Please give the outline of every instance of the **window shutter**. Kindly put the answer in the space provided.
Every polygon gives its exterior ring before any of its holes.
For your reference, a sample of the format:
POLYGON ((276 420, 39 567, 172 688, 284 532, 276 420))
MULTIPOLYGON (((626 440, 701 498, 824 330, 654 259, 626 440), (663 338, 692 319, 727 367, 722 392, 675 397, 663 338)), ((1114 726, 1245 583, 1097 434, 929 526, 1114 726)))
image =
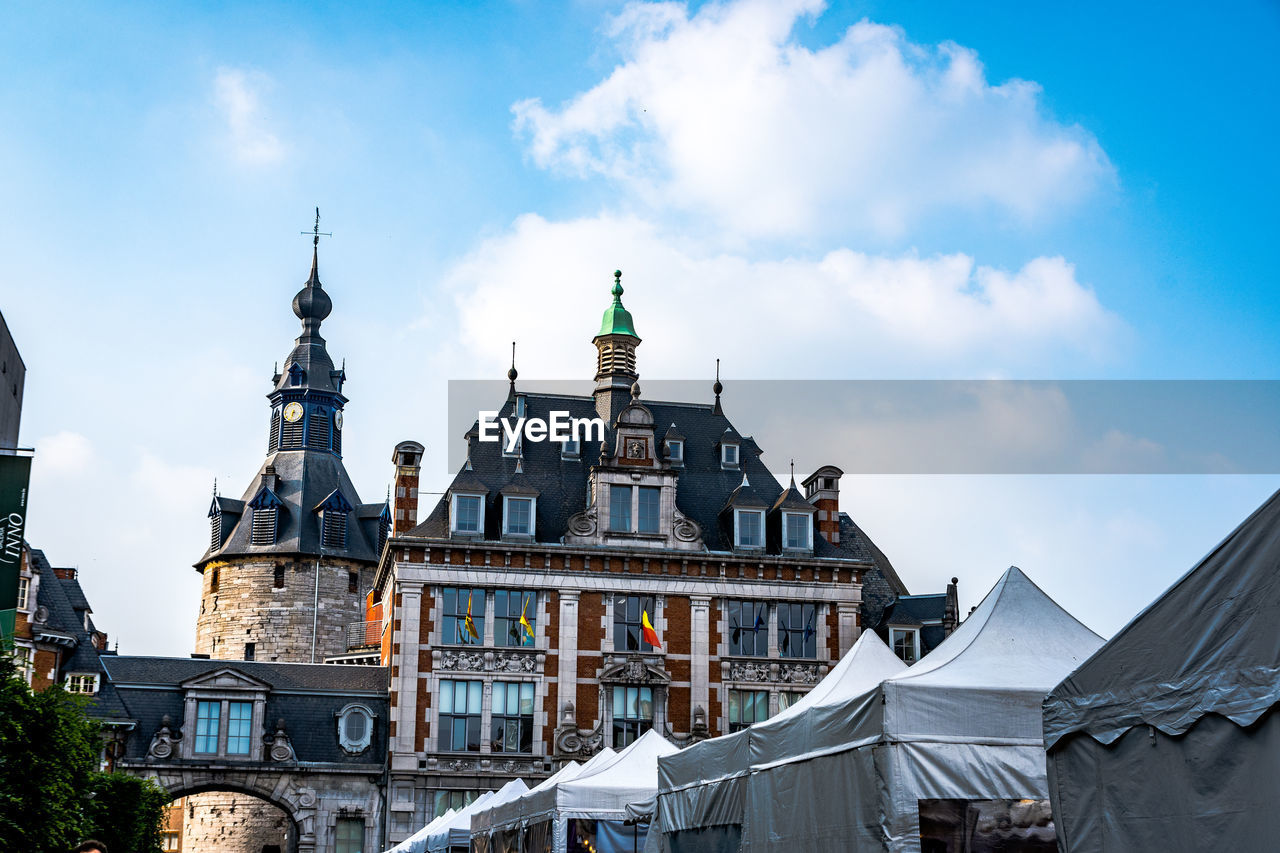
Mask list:
POLYGON ((309 418, 309 427, 307 445, 309 449, 329 450, 329 420, 324 412, 313 412, 309 418))
POLYGON ((251 540, 252 545, 275 545, 277 534, 278 508, 274 507, 253 509, 251 540))

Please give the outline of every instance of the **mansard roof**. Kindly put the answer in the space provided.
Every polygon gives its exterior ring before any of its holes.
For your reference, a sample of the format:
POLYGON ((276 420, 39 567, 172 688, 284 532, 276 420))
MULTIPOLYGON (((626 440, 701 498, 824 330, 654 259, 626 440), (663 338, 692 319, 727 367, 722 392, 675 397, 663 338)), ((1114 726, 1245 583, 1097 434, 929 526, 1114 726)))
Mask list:
POLYGON ((218 500, 224 507, 239 504, 238 514, 224 519, 223 543, 220 548, 207 550, 196 564, 199 569, 212 560, 264 554, 294 554, 317 555, 321 554, 321 520, 315 511, 327 502, 334 503, 340 500, 346 511, 355 513, 355 523, 348 525, 346 547, 341 549, 324 548, 324 555, 373 563, 377 561, 378 525, 384 504, 362 504, 341 460, 331 453, 305 450, 287 450, 269 455, 245 492, 243 501, 218 500), (251 543, 252 514, 244 512, 244 507, 254 501, 261 491, 267 466, 273 466, 279 484, 271 492, 281 503, 285 511, 280 513, 275 544, 255 545, 251 543))
MULTIPOLYGON (((762 451, 751 437, 742 437, 723 413, 716 412, 713 405, 645 400, 644 405, 667 433, 674 427, 684 440, 683 467, 677 468, 677 509, 701 527, 705 544, 711 552, 732 551, 731 533, 723 531, 719 514, 742 483, 744 473, 761 506, 768 509, 785 490, 760 459, 762 451), (722 469, 718 447, 726 433, 741 445, 739 467, 722 469)), ((476 426, 467 433, 471 470, 461 470, 449 490, 488 493, 489 508, 485 515, 485 538, 497 540, 501 535, 501 514, 495 503, 504 488, 517 479, 517 460, 524 471, 518 477, 538 492, 535 533, 537 542, 559 543, 566 534, 570 517, 587 507, 590 468, 599 461, 592 445, 585 445, 580 457, 565 457, 556 442, 523 442, 523 458, 504 456, 498 442, 479 442, 476 426)), ((844 531, 837 546, 815 535, 814 557, 858 560, 878 564, 884 557, 855 525, 844 531)), ((590 396, 525 393, 528 417, 549 418, 552 411, 567 411, 572 418, 596 418, 595 400, 590 396)), ((447 539, 449 535, 447 496, 408 535, 418 537, 447 539)), ((614 429, 606 429, 605 447, 612 447, 617 440, 614 429)), ((510 417, 515 404, 508 399, 498 417, 510 417)))

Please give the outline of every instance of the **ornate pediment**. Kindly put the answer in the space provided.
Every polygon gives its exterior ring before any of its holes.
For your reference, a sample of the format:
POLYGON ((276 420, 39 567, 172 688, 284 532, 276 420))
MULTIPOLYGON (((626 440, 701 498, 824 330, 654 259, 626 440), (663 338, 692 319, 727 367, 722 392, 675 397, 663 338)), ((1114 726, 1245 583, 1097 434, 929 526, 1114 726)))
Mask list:
POLYGON ((672 678, 665 670, 647 661, 643 656, 631 655, 622 660, 611 658, 599 676, 601 683, 666 685, 672 678))
POLYGON ((271 690, 271 684, 251 677, 240 671, 231 667, 225 667, 182 682, 181 687, 186 690, 196 689, 201 690, 229 690, 262 691, 271 690))

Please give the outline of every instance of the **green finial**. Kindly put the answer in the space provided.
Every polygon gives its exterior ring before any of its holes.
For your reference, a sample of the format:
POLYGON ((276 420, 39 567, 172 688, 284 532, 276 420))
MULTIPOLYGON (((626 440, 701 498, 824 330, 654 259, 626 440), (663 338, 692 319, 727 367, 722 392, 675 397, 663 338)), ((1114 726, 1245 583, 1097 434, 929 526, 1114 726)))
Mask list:
POLYGON ((614 282, 611 292, 613 296, 613 303, 604 313, 600 330, 598 336, 618 334, 639 338, 635 330, 633 320, 630 313, 622 305, 621 297, 624 291, 621 282, 621 270, 616 270, 614 274, 614 282))

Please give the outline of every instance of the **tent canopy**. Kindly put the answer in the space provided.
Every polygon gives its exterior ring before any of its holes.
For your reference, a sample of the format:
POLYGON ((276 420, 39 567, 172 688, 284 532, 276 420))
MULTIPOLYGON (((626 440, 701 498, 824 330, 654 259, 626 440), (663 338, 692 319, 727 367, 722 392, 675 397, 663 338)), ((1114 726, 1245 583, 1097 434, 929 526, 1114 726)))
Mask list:
POLYGON ((438 853, 453 847, 469 847, 470 831, 472 817, 479 812, 502 802, 508 802, 520 796, 529 790, 526 784, 521 779, 514 779, 505 784, 497 793, 485 793, 459 811, 449 819, 432 830, 427 839, 427 850, 431 853, 438 853))
POLYGON ((1280 495, 1278 491, 1200 562, 1053 691, 1044 704, 1044 738, 1049 749, 1070 732, 1085 732, 1104 745, 1114 742, 1133 726, 1149 725, 1169 735, 1182 735, 1206 714, 1218 714, 1241 726, 1250 726, 1280 700, 1280 572, 1280 495))
POLYGON ((576 817, 625 819, 625 807, 630 803, 650 798, 657 792, 658 758, 676 753, 678 749, 655 730, 649 730, 618 754, 613 760, 590 772, 584 772, 571 780, 556 786, 556 807, 563 815, 576 817))
POLYGON ((508 802, 496 804, 473 815, 472 822, 472 835, 478 834, 501 828, 507 828, 520 825, 525 817, 547 809, 547 797, 551 798, 550 802, 554 805, 554 792, 558 785, 613 760, 617 754, 607 746, 585 763, 570 762, 550 777, 523 794, 508 802), (539 809, 535 809, 535 804, 541 804, 539 809))
POLYGON ((403 841, 389 849, 386 853, 422 853, 426 848, 427 838, 434 829, 448 820, 458 811, 450 807, 446 812, 430 821, 425 826, 403 841))

